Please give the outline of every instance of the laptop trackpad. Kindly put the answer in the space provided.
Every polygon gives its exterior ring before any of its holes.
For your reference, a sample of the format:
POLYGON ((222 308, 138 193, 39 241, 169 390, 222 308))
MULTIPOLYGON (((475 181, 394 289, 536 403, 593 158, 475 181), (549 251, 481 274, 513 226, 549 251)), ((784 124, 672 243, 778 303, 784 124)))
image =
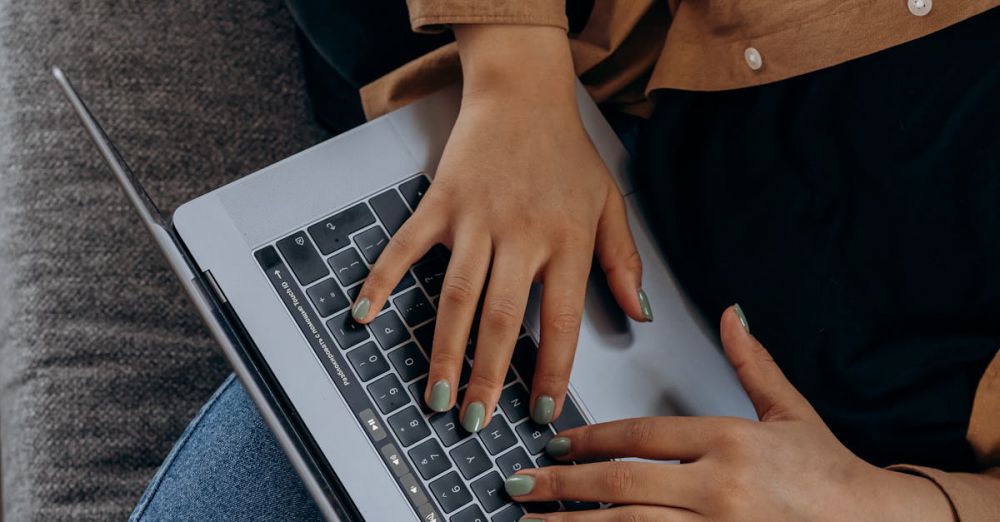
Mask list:
MULTIPOLYGON (((717 325, 705 325, 680 292, 668 267, 651 241, 643 223, 637 219, 629 205, 632 228, 644 266, 643 286, 651 302, 655 317, 654 323, 639 323, 631 320, 618 308, 601 274, 591 275, 577 353, 571 378, 571 386, 585 409, 595 422, 654 415, 720 415, 756 418, 753 408, 717 343, 717 335, 706 329, 717 325)), ((535 287, 527 315, 527 323, 537 336, 541 287, 535 287)))

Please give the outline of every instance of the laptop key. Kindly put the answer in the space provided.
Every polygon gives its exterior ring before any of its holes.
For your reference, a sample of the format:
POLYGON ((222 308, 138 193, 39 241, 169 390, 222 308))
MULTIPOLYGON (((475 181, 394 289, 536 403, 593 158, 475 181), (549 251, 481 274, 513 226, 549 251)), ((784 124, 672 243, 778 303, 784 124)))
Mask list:
POLYGON ((426 176, 421 175, 400 185, 398 189, 412 210, 416 210, 418 204, 430 186, 430 182, 426 176))
POLYGON ((544 454, 539 456, 535 460, 536 466, 540 468, 543 467, 563 465, 559 462, 544 454))
POLYGON ((443 518, 438 514, 436 510, 430 502, 418 506, 417 510, 420 517, 423 522, 442 522, 443 518))
POLYGON ((409 468, 405 460, 396 449, 395 445, 391 443, 381 447, 380 452, 387 463, 397 477, 401 477, 409 473, 409 468))
POLYGON ((387 414, 395 410, 409 402, 409 398, 398 379, 395 375, 389 374, 379 379, 368 385, 368 391, 373 397, 378 407, 383 414, 387 414))
POLYGON ((530 454, 534 455, 540 453, 544 450, 546 443, 554 436, 549 427, 544 425, 539 425, 529 420, 519 425, 515 429, 519 437, 524 443, 530 454))
POLYGON ((529 408, 530 396, 523 384, 518 383, 504 389, 501 394, 499 403, 506 417, 512 422, 517 422, 529 416, 529 408))
POLYGON ((276 245, 301 285, 308 285, 329 274, 329 272, 315 248, 312 242, 302 230, 278 241, 276 245))
POLYGON ((388 350, 406 341, 410 338, 410 334, 395 311, 389 310, 375 318, 370 324, 370 327, 383 349, 388 350))
POLYGON ((375 217, 366 204, 360 203, 308 227, 308 231, 315 241, 318 247, 323 254, 331 253, 350 244, 349 235, 375 222, 375 217))
POLYGON ((375 344, 372 342, 368 342, 350 351, 347 355, 348 359, 362 381, 368 381, 384 373, 389 370, 389 366, 375 344))
POLYGON ((389 417, 388 422, 400 442, 404 447, 408 447, 430 435, 430 431, 423 417, 415 406, 411 406, 389 417))
POLYGON ((454 408, 446 412, 433 415, 430 419, 430 423, 441 442, 447 447, 451 446, 472 435, 461 428, 461 424, 459 420, 458 409, 454 408))
POLYGON ((504 418, 500 416, 494 415, 490 423, 486 428, 479 432, 479 435, 490 454, 496 455, 516 444, 516 439, 510 427, 504 418))
POLYGON ((365 278, 369 272, 368 266, 363 262, 356 248, 352 248, 336 254, 329 259, 329 264, 340 283, 346 287, 352 285, 365 278))
POLYGON ((433 344, 433 340, 435 324, 433 321, 414 330, 414 336, 421 347, 428 353, 431 351, 433 344))
POLYGON ((444 451, 436 440, 432 438, 419 444, 407 452, 420 475, 426 480, 433 478, 451 467, 450 463, 444 451))
POLYGON ((446 269, 446 264, 436 257, 431 256, 428 260, 413 267, 413 271, 418 281, 424 288, 431 297, 436 296, 440 294, 446 269))
POLYGON ((404 382, 408 382, 427 374, 429 370, 429 364, 427 359, 415 343, 410 342, 389 353, 388 357, 393 366, 397 371, 404 382))
POLYGON ((488 522, 486 517, 478 506, 471 505, 457 513, 450 518, 450 522, 488 522))
POLYGON ((364 326, 354 321, 349 310, 334 317, 325 323, 329 329, 333 334, 340 347, 345 350, 354 346, 369 338, 368 333, 364 326))
POLYGON ((427 387, 428 379, 425 377, 409 385, 408 388, 412 397, 417 403, 421 411, 429 415, 435 413, 427 405, 424 399, 424 392, 427 387))
POLYGON ((336 312, 346 308, 349 304, 347 297, 339 288, 333 278, 324 280, 309 288, 307 292, 318 313, 323 317, 329 316, 336 312))
POLYGON ((578 511, 600 509, 600 504, 593 502, 567 500, 562 502, 567 511, 578 511))
POLYGON ((444 475, 430 484, 431 491, 436 498, 439 504, 445 513, 450 513, 465 505, 472 500, 472 496, 457 473, 453 471, 444 475))
POLYGON ((533 340, 529 337, 525 336, 517 340, 512 357, 512 365, 525 383, 529 385, 533 382, 534 371, 537 354, 537 349, 533 340))
POLYGON ((406 220, 410 216, 410 212, 403 201, 398 192, 394 188, 370 198, 369 202, 390 235, 394 235, 401 227, 406 220))
POLYGON ((370 264, 374 264, 388 243, 388 238, 380 227, 376 226, 368 229, 358 234, 353 239, 364 257, 370 264))
POLYGON ((466 479, 471 479, 488 470, 492 467, 492 463, 479 442, 474 439, 470 439, 450 451, 450 456, 455 463, 459 470, 466 479))
POLYGON ((563 431, 585 425, 586 422, 576 405, 574 400, 569 396, 567 396, 560 415, 552 424, 557 433, 563 431))
POLYGON ((400 281, 392 291, 391 295, 396 295, 405 290, 415 285, 416 284, 415 280, 408 270, 404 275, 400 281))
POLYGON ((524 469, 529 469, 534 467, 533 463, 523 449, 518 447, 503 455, 497 458, 497 466, 505 478, 524 469))
POLYGON ((429 301, 425 297, 423 291, 418 288, 414 288, 393 299, 393 303, 402 316, 405 322, 411 326, 415 326, 425 321, 434 317, 435 312, 429 301))
POLYGON ((510 505, 492 518, 490 522, 518 522, 521 516, 525 514, 525 512, 519 505, 510 505))
POLYGON ((560 503, 555 501, 544 501, 542 502, 530 502, 521 504, 523 508, 532 513, 552 513, 560 510, 560 503))
POLYGON ((429 501, 416 479, 412 473, 406 473, 400 480, 400 481, 405 493, 414 505, 420 505, 429 501))
POLYGON ((495 471, 493 471, 472 482, 470 486, 476 497, 487 512, 493 512, 511 502, 511 498, 506 493, 504 486, 504 479, 495 471))

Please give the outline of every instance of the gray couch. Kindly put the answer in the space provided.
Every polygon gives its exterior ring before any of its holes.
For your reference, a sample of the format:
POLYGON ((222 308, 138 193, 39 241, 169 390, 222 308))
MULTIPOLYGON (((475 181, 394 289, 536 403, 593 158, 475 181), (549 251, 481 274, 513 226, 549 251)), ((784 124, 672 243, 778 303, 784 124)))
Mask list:
POLYGON ((52 81, 48 68, 57 64, 67 72, 162 208, 169 211, 181 202, 318 142, 326 136, 311 117, 303 85, 293 25, 280 0, 162 2, 33 0, 0 0, 0 441, 4 520, 124 520, 178 435, 229 370, 52 81))

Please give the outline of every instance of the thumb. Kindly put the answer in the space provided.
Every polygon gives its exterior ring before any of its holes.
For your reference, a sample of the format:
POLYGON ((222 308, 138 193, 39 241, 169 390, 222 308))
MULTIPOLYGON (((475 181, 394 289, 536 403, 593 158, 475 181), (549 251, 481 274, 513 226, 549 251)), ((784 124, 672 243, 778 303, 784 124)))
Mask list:
POLYGON ((642 271, 642 263, 631 233, 627 218, 624 200, 615 186, 609 195, 598 224, 595 247, 598 260, 604 272, 611 291, 617 303, 628 316, 636 321, 649 322, 653 320, 651 307, 648 299, 641 287, 642 271))
POLYGON ((721 321, 721 337, 725 353, 750 399, 761 421, 818 419, 818 416, 806 400, 787 379, 764 347, 749 332, 749 325, 741 308, 738 304, 725 309, 721 321))

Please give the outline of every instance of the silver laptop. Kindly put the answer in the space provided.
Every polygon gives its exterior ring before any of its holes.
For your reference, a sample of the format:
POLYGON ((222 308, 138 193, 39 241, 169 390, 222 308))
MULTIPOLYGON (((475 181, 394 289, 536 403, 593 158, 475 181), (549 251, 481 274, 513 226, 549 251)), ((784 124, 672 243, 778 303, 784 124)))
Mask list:
MULTIPOLYGON (((641 215, 627 170, 628 154, 583 88, 577 87, 579 106, 587 131, 625 196, 630 221, 645 268, 642 285, 658 313, 655 323, 635 323, 624 318, 599 277, 591 278, 567 404, 553 426, 536 426, 528 421, 527 400, 539 330, 539 289, 535 287, 497 411, 488 427, 474 436, 462 430, 455 411, 433 415, 422 403, 437 301, 448 253, 434 250, 413 267, 393 293, 384 311, 367 327, 352 322, 349 309, 370 266, 429 186, 460 105, 460 89, 446 89, 179 206, 171 219, 161 214, 60 70, 52 70, 57 80, 246 388, 326 518, 332 521, 517 521, 525 511, 503 492, 503 478, 522 468, 549 464, 542 449, 554 432, 583 424, 650 415, 722 415, 755 418, 754 410, 716 344, 715 325, 704 325, 678 288, 641 215)), ((565 501, 547 509, 589 509, 598 505, 565 501)))

